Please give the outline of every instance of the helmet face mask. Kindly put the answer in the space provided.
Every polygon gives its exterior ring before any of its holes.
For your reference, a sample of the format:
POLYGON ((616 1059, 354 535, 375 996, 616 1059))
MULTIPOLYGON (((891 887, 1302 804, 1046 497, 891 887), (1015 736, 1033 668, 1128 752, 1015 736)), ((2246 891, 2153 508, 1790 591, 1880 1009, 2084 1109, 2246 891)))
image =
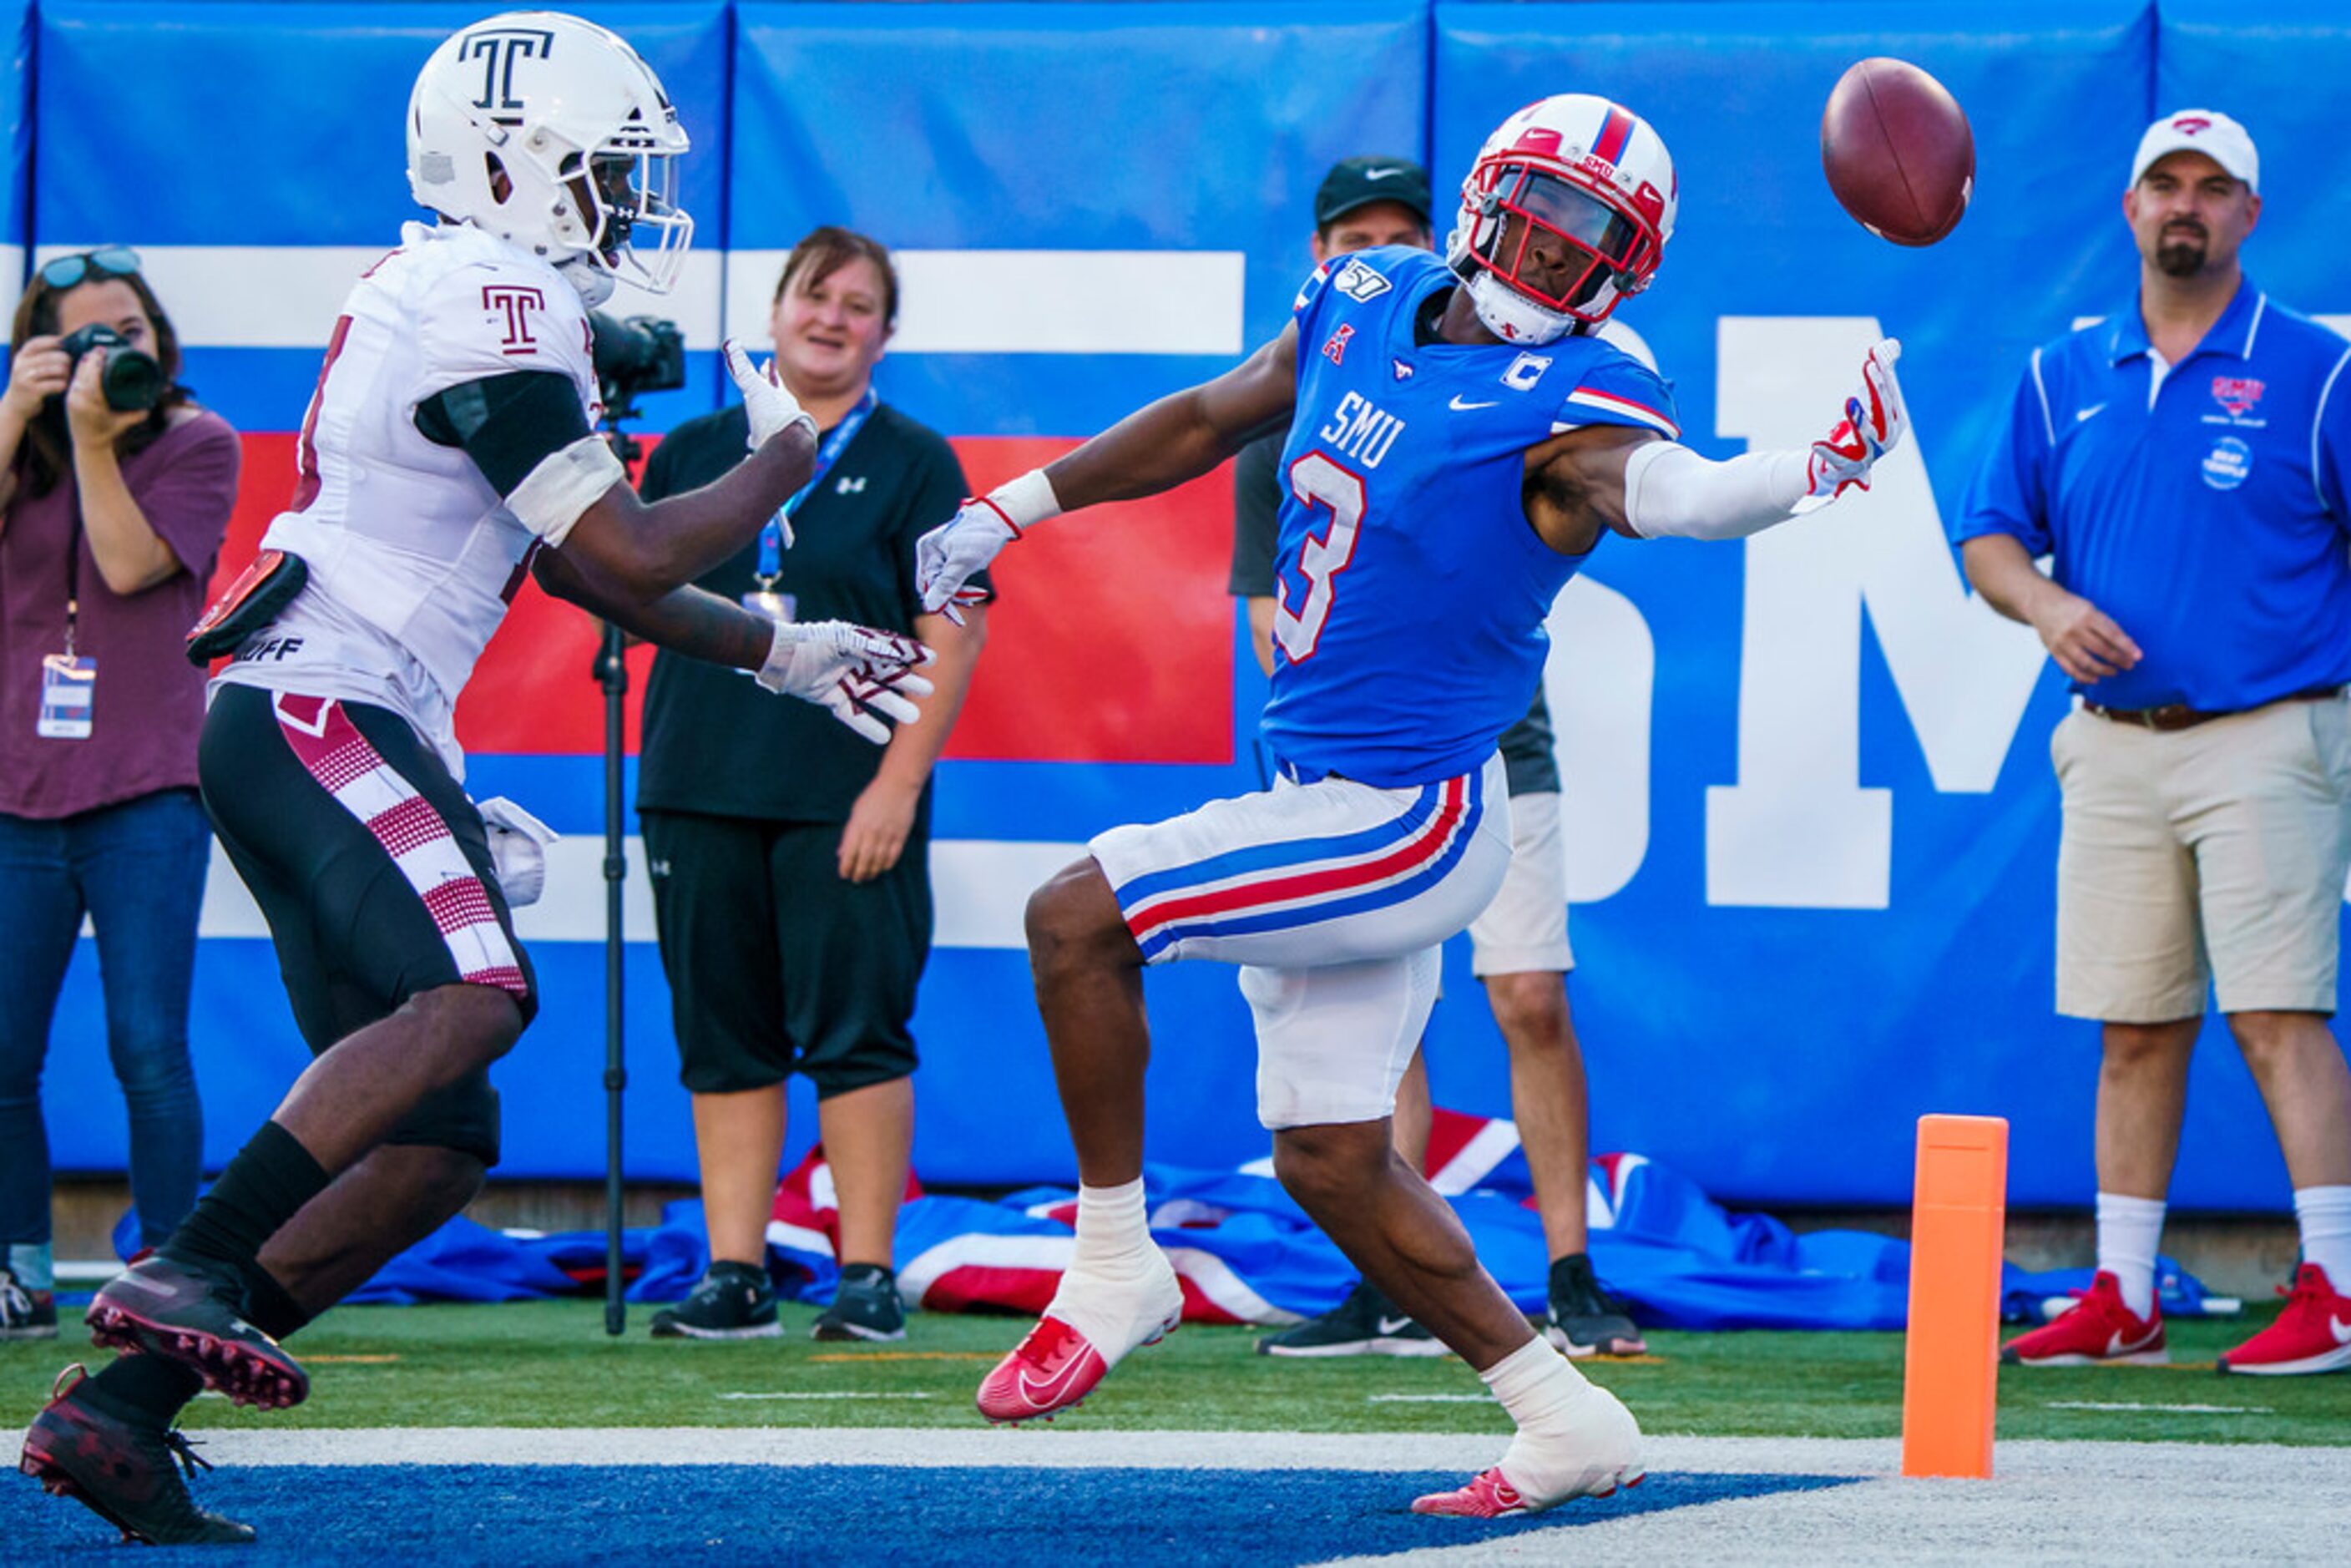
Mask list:
POLYGON ((600 26, 555 12, 518 12, 493 17, 460 31, 437 48, 418 77, 407 118, 411 191, 420 204, 518 244, 558 268, 592 306, 609 297, 621 276, 655 294, 672 287, 692 238, 692 219, 674 204, 674 162, 689 144, 658 78, 625 42, 600 26))
POLYGON ((1606 99, 1583 95, 1563 95, 1538 101, 1510 117, 1489 138, 1463 183, 1459 213, 1447 246, 1447 260, 1461 277, 1483 325, 1508 342, 1538 343, 1604 321, 1622 298, 1648 287, 1672 227, 1678 197, 1670 156, 1647 123, 1606 99))

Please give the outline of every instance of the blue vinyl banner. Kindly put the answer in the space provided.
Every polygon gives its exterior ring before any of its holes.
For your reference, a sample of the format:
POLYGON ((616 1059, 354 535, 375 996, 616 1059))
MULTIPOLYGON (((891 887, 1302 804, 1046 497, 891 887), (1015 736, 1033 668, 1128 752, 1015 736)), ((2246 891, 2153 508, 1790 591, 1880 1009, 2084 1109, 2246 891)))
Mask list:
MULTIPOLYGON (((1677 160, 1680 222, 1654 287, 1618 317, 1675 385, 1688 444, 1711 455, 1807 444, 1834 424, 1870 340, 1896 334, 1916 434, 1865 498, 1740 545, 1607 542, 1556 608, 1549 691, 1561 738, 1578 1022, 1592 1079, 1593 1148, 1642 1151, 1737 1205, 1905 1203, 1919 1113, 2008 1116, 2013 1205, 2087 1203, 2097 1030, 2053 1016, 2057 797, 2045 744, 2068 699, 2035 638, 1970 595, 1942 532, 2035 344, 2129 303, 2137 265, 2118 210, 2134 143, 2157 108, 2198 101, 2241 116, 2262 143, 2270 205, 2245 254, 2254 275, 2305 312, 2351 309, 2328 222, 2351 165, 2325 95, 2299 86, 2351 59, 2351 20, 2318 0, 1887 4, 1862 15, 1781 0, 1502 4, 1474 0, 635 4, 580 7, 632 40, 664 78, 695 144, 683 169, 697 240, 678 293, 613 303, 679 320, 691 350, 688 389, 653 401, 648 434, 717 403, 723 330, 763 351, 770 298, 788 248, 816 224, 848 224, 893 247, 904 290, 881 395, 953 440, 975 492, 1051 457, 1146 401, 1216 374, 1280 331, 1309 262, 1311 192, 1330 162, 1359 152, 1423 158, 1433 174, 1440 243, 1479 143, 1513 109, 1554 91, 1604 93, 1650 119, 1677 160), (1971 116, 1979 170, 1971 210, 1942 245, 1907 250, 1872 237, 1836 207, 1819 169, 1820 108, 1847 65, 1880 54, 1917 61, 1949 86, 1971 116)), ((987 652, 938 778, 933 862, 941 920, 919 1007, 917 1171, 934 1185, 1067 1180, 1071 1165, 1027 976, 1021 901, 1095 832, 1259 786, 1254 717, 1264 690, 1225 585, 1230 480, 1221 473, 1158 498, 1042 528, 1004 560, 987 652)), ((230 564, 286 495, 292 444, 340 294, 411 215, 398 127, 409 83, 434 42, 488 5, 57 0, 40 8, 34 249, 136 244, 190 348, 188 380, 247 435, 247 471, 230 564)), ((511 794, 559 829, 548 897, 521 921, 547 994, 540 1019, 502 1068, 508 1175, 589 1176, 602 1164, 601 719, 582 617, 526 592, 458 711, 474 795, 511 794)), ((1147 977, 1155 1033, 1149 1155, 1171 1166, 1228 1166, 1261 1154, 1248 1016, 1227 969, 1183 965, 1147 977)), ((195 1043, 214 1164, 234 1150, 304 1061, 256 916, 216 861, 197 981, 195 1043)), ((2283 1209, 2288 1184, 2251 1077, 2216 1023, 2197 1058, 2174 1202, 2207 1209, 2283 1209)), ((694 1150, 638 861, 626 964, 632 1175, 691 1179, 694 1150)), ((120 1169, 124 1145, 88 943, 59 1009, 46 1097, 61 1168, 120 1169)), ((1510 1111, 1508 1059, 1458 941, 1427 1043, 1438 1103, 1489 1116, 1510 1111)), ((797 1096, 791 1158, 814 1134, 797 1096)))

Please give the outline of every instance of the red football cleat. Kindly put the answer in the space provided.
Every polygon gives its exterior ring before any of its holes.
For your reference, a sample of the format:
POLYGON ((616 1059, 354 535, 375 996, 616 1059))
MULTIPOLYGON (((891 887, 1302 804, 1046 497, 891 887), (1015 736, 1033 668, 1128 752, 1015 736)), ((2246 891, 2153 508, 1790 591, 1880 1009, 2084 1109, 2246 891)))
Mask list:
POLYGON ((2220 1373, 2281 1375, 2316 1374, 2351 1367, 2351 1299, 2335 1289, 2323 1267, 2306 1263, 2299 1268, 2284 1310, 2273 1323, 2217 1360, 2220 1373))
POLYGON ((2152 1305, 2145 1320, 2133 1313, 2123 1301, 2116 1275, 2100 1270, 2088 1291, 2081 1293, 2075 1305, 2047 1324, 2015 1338, 2001 1348, 1999 1358, 2003 1364, 2032 1366, 2063 1366, 2167 1364, 2169 1360, 2159 1304, 2152 1305))
POLYGON ((1427 1494, 1415 1500, 1411 1506, 1414 1512, 1427 1515, 1476 1518, 1492 1518, 1534 1512, 1577 1497, 1606 1498, 1614 1495, 1620 1483, 1626 1488, 1637 1487, 1646 1478, 1646 1473, 1636 1469, 1630 1473, 1608 1479, 1599 1490, 1574 1492, 1548 1503, 1536 1503, 1520 1493, 1496 1467, 1485 1470, 1464 1486, 1453 1491, 1427 1494))
POLYGON ((1081 1404, 1108 1372, 1108 1363, 1081 1333, 1058 1319, 1046 1316, 985 1378, 975 1397, 977 1408, 991 1423, 1017 1423, 1050 1416, 1081 1404))

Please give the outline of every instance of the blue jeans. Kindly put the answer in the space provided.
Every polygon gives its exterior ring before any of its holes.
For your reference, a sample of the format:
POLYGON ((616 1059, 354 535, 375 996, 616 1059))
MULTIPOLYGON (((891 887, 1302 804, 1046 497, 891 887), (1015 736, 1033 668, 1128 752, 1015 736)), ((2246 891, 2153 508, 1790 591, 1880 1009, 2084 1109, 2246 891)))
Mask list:
POLYGON ((95 928, 111 1065, 128 1103, 131 1190, 144 1243, 159 1244, 193 1208, 200 1174, 203 1119, 186 1039, 196 935, 211 838, 208 821, 194 789, 169 789, 61 820, 40 821, 0 813, 0 1257, 10 1244, 47 1244, 51 1238, 49 1155, 40 1102, 41 1075, 56 1005, 85 913, 95 928))

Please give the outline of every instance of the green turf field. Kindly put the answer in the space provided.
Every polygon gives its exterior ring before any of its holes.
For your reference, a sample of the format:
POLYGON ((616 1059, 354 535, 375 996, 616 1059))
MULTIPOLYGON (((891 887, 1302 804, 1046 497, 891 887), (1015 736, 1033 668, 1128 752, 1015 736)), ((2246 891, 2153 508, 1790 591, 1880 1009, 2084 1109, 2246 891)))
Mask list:
MULTIPOLYGON (((189 1410, 186 1425, 434 1426, 977 1426, 969 1396, 989 1364, 1020 1336, 1024 1319, 915 1314, 907 1342, 872 1348, 819 1344, 805 1336, 815 1308, 786 1305, 784 1338, 727 1344, 648 1339, 649 1309, 632 1309, 627 1339, 605 1337, 600 1301, 343 1309, 304 1333, 294 1347, 311 1366, 313 1396, 296 1411, 261 1416, 208 1397, 189 1410)), ((1467 1369, 1450 1359, 1285 1361, 1253 1354, 1254 1330, 1188 1327, 1128 1362, 1065 1427, 1113 1429, 1497 1432, 1508 1424, 1467 1369), (1395 1396, 1457 1396, 1469 1399, 1397 1399, 1395 1396)), ((1892 1437, 1900 1431, 1903 1338, 1896 1334, 1813 1333, 1653 1333, 1647 1361, 1584 1364, 1656 1433, 1892 1437)), ((2214 1375, 2210 1359, 2266 1319, 2253 1314, 2233 1322, 2170 1324, 2175 1367, 2004 1372, 1999 1430, 2001 1437, 2340 1444, 2351 1439, 2351 1375, 2269 1379, 2214 1375), (2227 1412, 2052 1407, 2065 1404, 2227 1406, 2227 1412)), ((59 1343, 0 1344, 0 1394, 8 1424, 30 1418, 65 1361, 98 1362, 71 1312, 59 1343)))

